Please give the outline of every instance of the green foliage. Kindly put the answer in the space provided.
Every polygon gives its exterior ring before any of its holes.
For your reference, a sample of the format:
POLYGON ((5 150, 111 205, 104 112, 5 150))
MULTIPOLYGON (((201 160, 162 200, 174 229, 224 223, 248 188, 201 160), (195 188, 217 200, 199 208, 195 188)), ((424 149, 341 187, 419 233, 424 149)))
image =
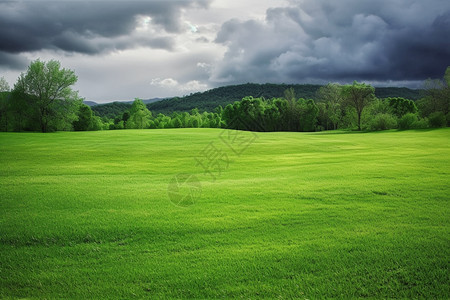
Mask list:
MULTIPOLYGON (((415 99, 419 91, 394 88, 375 88, 355 81, 352 85, 329 84, 325 86, 310 85, 248 84, 224 87, 190 95, 151 103, 146 106, 142 100, 136 99, 133 104, 117 102, 92 107, 90 113, 86 107, 78 108, 81 100, 77 100, 76 94, 68 87, 61 86, 61 96, 53 97, 51 101, 40 101, 55 90, 51 88, 42 95, 33 94, 33 91, 44 91, 35 84, 47 76, 54 76, 53 81, 77 79, 71 70, 61 69, 59 63, 54 61, 48 63, 37 61, 31 63, 29 70, 30 75, 21 75, 12 93, 0 94, 0 130, 27 130, 36 131, 71 130, 73 124, 75 130, 90 130, 136 128, 230 128, 263 131, 311 131, 337 129, 366 129, 383 127, 382 121, 389 121, 386 115, 393 114, 400 120, 405 114, 418 112, 415 102, 398 96, 410 93, 417 94, 408 98, 415 99), (376 99, 374 95, 395 96, 382 100, 376 99), (34 87, 25 93, 25 81, 34 87), (39 103, 51 103, 48 107, 39 107, 39 103), (154 108, 155 118, 147 107, 154 108), (67 101, 70 95, 74 101, 67 101), (309 97, 316 97, 315 101, 309 97)), ((442 80, 429 80, 425 85, 424 98, 418 101, 419 110, 422 117, 430 116, 432 124, 442 124, 442 115, 433 112, 443 112, 445 123, 450 125, 450 112, 448 112, 450 67, 442 80)), ((418 119, 416 123, 423 127, 427 118, 418 119)), ((407 127, 411 126, 407 117, 404 121, 407 127)), ((0 85, 7 87, 4 80, 0 80, 0 85)))
POLYGON ((93 115, 92 120, 92 124, 90 130, 96 131, 99 130, 103 130, 104 126, 104 123, 103 123, 101 118, 97 116, 93 115))
POLYGON ((429 123, 427 118, 423 119, 419 118, 420 117, 416 114, 408 113, 404 115, 398 120, 398 128, 402 130, 411 129, 424 129, 429 127, 429 123))
POLYGON ((0 131, 8 131, 9 126, 10 112, 9 104, 10 92, 9 94, 10 88, 8 82, 3 78, 5 77, 0 77, 0 131))
POLYGON ((429 120, 430 127, 438 128, 441 127, 445 127, 447 123, 446 118, 446 117, 443 112, 439 111, 438 111, 430 114, 428 118, 429 120))
POLYGON ((444 80, 446 84, 447 87, 450 87, 450 67, 449 65, 446 69, 444 76, 444 80))
POLYGON ((70 87, 77 82, 77 77, 72 70, 61 68, 60 62, 53 60, 46 62, 36 60, 31 63, 26 73, 22 73, 14 87, 13 96, 13 102, 21 102, 21 105, 16 106, 16 113, 24 115, 29 126, 34 129, 38 129, 43 132, 58 130, 70 130, 72 122, 76 119, 76 113, 82 101, 78 96, 77 92, 73 91, 70 87), (26 107, 21 107, 23 103, 26 107))
POLYGON ((147 107, 152 111, 157 113, 161 112, 167 114, 177 111, 182 112, 188 112, 194 108, 198 108, 200 112, 206 111, 210 112, 214 111, 216 107, 220 106, 224 107, 229 104, 239 101, 248 96, 267 99, 283 97, 286 90, 292 87, 296 95, 306 98, 313 98, 320 85, 309 85, 265 84, 260 84, 248 83, 246 84, 226 86, 213 89, 200 93, 191 94, 183 97, 177 97, 147 104, 147 107))
POLYGON ((433 79, 435 80, 429 79, 424 83, 424 91, 425 97, 418 101, 419 110, 421 111, 422 116, 428 117, 433 113, 437 112, 441 112, 445 115, 449 113, 450 103, 450 87, 445 80, 433 79))
POLYGON ((315 103, 314 100, 310 99, 306 100, 302 98, 298 100, 299 118, 300 127, 299 125, 299 131, 308 132, 315 131, 317 123, 317 118, 319 111, 319 109, 315 103))
POLYGON ((88 105, 82 104, 79 106, 79 110, 77 114, 78 118, 78 119, 73 122, 73 127, 75 131, 85 131, 90 130, 93 126, 93 116, 91 108, 88 105))
POLYGON ((338 84, 331 84, 321 87, 316 94, 316 98, 318 103, 319 113, 318 115, 319 119, 319 124, 326 130, 339 128, 339 124, 341 123, 343 116, 343 112, 341 107, 343 102, 342 94, 341 89, 342 87, 338 84))
POLYGON ((81 104, 77 115, 78 119, 73 122, 73 129, 76 131, 92 131, 101 130, 105 127, 100 117, 94 115, 92 111, 90 106, 83 104, 81 104))
POLYGON ((10 127, 10 121, 11 117, 10 108, 10 102, 9 97, 10 99, 11 95, 9 92, 0 92, 0 131, 7 131, 10 127))
POLYGON ((411 113, 406 113, 408 114, 404 114, 398 121, 398 128, 402 130, 412 129, 415 128, 418 121, 418 117, 417 114, 411 113))
POLYGON ((226 127, 232 129, 258 131, 315 131, 319 109, 313 100, 295 99, 295 94, 293 90, 287 90, 285 97, 290 100, 277 98, 269 100, 265 100, 261 98, 245 97, 242 100, 226 106, 223 112, 223 120, 226 127))
POLYGON ((371 120, 367 129, 371 131, 375 131, 393 129, 397 127, 397 121, 394 115, 384 113, 380 113, 376 115, 375 115, 372 120, 371 120))
POLYGON ((393 114, 400 118, 404 115, 410 113, 415 115, 418 111, 416 104, 411 100, 406 99, 399 97, 395 97, 397 98, 388 98, 385 100, 388 104, 391 109, 393 114))
MULTIPOLYGON (((187 112, 196 107, 201 111, 208 111, 212 112, 216 107, 220 106, 224 107, 229 104, 239 101, 245 97, 250 96, 257 98, 271 99, 274 98, 283 98, 286 90, 290 88, 294 90, 296 97, 307 99, 316 99, 316 95, 318 91, 322 86, 318 85, 300 84, 260 84, 249 83, 245 84, 226 86, 213 89, 200 93, 191 94, 181 97, 177 97, 147 104, 148 109, 155 113, 160 113, 169 114, 175 111, 183 112, 187 112)), ((415 100, 420 98, 421 90, 413 90, 405 88, 376 88, 375 95, 380 98, 395 97, 402 97, 415 100)))
MULTIPOLYGON (((150 127, 148 123, 151 117, 151 113, 147 108, 141 99, 136 98, 131 107, 129 113, 129 118, 126 122, 126 128, 142 129, 150 127)), ((124 117, 127 117, 126 113, 124 117)))
POLYGON ((123 126, 126 127, 126 124, 128 120, 129 120, 131 116, 129 111, 125 111, 122 115, 123 126))
POLYGON ((421 98, 423 91, 422 89, 412 89, 401 87, 377 87, 375 90, 375 96, 380 99, 391 98, 399 97, 400 98, 410 99, 414 101, 415 101, 421 98))
POLYGON ((354 108, 357 114, 357 120, 358 130, 361 130, 361 119, 362 113, 364 109, 369 103, 375 99, 375 89, 371 86, 364 83, 359 83, 354 81, 352 85, 344 85, 341 90, 343 101, 344 106, 348 106, 354 108))
POLYGON ((106 117, 110 119, 113 119, 118 116, 122 116, 125 111, 127 111, 131 108, 131 104, 127 103, 119 102, 111 102, 113 103, 102 104, 96 105, 91 107, 94 113, 98 116, 103 117, 101 118, 106 117))

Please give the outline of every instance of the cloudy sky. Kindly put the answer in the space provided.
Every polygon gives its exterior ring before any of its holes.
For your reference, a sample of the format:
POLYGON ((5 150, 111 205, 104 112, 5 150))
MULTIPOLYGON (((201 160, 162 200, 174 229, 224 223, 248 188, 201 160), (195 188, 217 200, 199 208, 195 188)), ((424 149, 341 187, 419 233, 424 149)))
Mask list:
POLYGON ((62 0, 56 1, 0 1, 0 76, 4 76, 12 87, 20 73, 25 71, 30 61, 39 58, 43 60, 57 59, 65 67, 74 69, 79 78, 76 88, 85 99, 101 102, 182 95, 224 85, 250 82, 263 83, 315 83, 364 81, 379 86, 399 86, 418 87, 425 78, 441 78, 450 62, 450 1, 446 0, 202 0, 180 1, 171 0, 105 1, 62 0))

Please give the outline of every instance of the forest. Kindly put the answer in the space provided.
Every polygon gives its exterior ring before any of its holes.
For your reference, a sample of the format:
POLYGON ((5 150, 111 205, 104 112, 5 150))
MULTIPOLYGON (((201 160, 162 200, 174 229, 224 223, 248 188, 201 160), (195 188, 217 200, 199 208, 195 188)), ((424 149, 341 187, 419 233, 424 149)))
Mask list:
POLYGON ((90 106, 83 104, 83 100, 72 88, 78 79, 73 70, 62 68, 59 62, 54 60, 47 62, 37 60, 31 63, 26 73, 22 73, 11 90, 4 78, 0 78, 0 131, 42 131, 40 132, 135 129, 187 128, 224 128, 257 131, 301 131, 305 132, 342 129, 371 131, 393 129, 412 129, 450 126, 449 106, 450 98, 450 66, 446 71, 443 79, 429 79, 423 83, 423 90, 412 90, 404 88, 375 88, 369 84, 355 82, 345 85, 330 83, 324 86, 310 85, 258 84, 247 84, 220 88, 179 98, 173 98, 147 104, 136 98, 132 104, 117 102, 105 105, 90 106))
MULTIPOLYGON (((188 112, 195 108, 202 112, 212 112, 219 106, 225 107, 227 105, 241 100, 245 97, 251 96, 255 98, 262 98, 266 99, 279 98, 283 97, 286 90, 292 87, 299 98, 311 99, 315 99, 317 92, 321 87, 320 85, 302 84, 295 84, 291 85, 283 84, 265 84, 247 83, 245 84, 225 86, 216 88, 203 92, 194 93, 180 97, 176 97, 163 99, 146 104, 147 108, 154 113, 162 113, 167 115, 173 112, 188 112)), ((415 89, 392 87, 377 87, 374 94, 377 98, 400 97, 413 100, 419 100, 423 95, 425 90, 419 89, 415 89)), ((88 101, 86 104, 90 105, 94 113, 101 117, 115 118, 116 116, 120 115, 131 107, 131 102, 116 102, 92 105, 88 101)))

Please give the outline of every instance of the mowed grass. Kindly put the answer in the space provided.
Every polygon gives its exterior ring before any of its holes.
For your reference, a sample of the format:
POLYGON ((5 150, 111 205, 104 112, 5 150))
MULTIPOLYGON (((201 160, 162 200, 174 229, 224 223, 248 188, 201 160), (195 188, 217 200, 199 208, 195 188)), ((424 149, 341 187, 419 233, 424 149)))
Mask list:
MULTIPOLYGON (((202 129, 174 129, 170 130, 131 130, 98 132, 0 133, 0 298, 258 298, 392 297, 399 298, 450 298, 449 277, 450 129, 423 131, 395 131, 376 133, 255 133, 202 129), (179 173, 194 174, 201 184, 202 192, 194 197, 195 203, 188 206, 175 206, 168 197, 169 182, 179 173), (203 166, 209 166, 212 173, 205 172, 203 166)), ((184 186, 179 193, 189 193, 189 187, 184 186)))

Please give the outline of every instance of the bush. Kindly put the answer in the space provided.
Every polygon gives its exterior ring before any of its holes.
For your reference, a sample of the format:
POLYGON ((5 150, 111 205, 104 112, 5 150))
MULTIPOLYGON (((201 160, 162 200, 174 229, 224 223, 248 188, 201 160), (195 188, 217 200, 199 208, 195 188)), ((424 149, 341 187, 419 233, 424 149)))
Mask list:
POLYGON ((93 116, 91 126, 89 130, 95 130, 93 131, 102 130, 104 125, 100 117, 96 116, 93 116))
POLYGON ((424 119, 420 119, 415 123, 413 128, 416 129, 424 129, 429 127, 429 122, 427 118, 422 118, 424 119))
POLYGON ((399 129, 404 130, 416 128, 416 124, 419 120, 417 115, 412 113, 407 113, 400 118, 398 122, 398 127, 399 129))
POLYGON ((390 114, 380 113, 379 113, 370 121, 368 129, 371 131, 385 130, 390 129, 396 128, 397 124, 397 121, 395 117, 390 114))
POLYGON ((445 127, 447 122, 446 119, 446 118, 443 112, 433 112, 435 113, 431 113, 428 118, 429 119, 429 123, 431 127, 445 127))
POLYGON ((403 117, 399 119, 398 124, 398 128, 402 130, 411 129, 421 129, 428 128, 428 119, 420 119, 417 114, 409 113, 403 116, 403 117))

